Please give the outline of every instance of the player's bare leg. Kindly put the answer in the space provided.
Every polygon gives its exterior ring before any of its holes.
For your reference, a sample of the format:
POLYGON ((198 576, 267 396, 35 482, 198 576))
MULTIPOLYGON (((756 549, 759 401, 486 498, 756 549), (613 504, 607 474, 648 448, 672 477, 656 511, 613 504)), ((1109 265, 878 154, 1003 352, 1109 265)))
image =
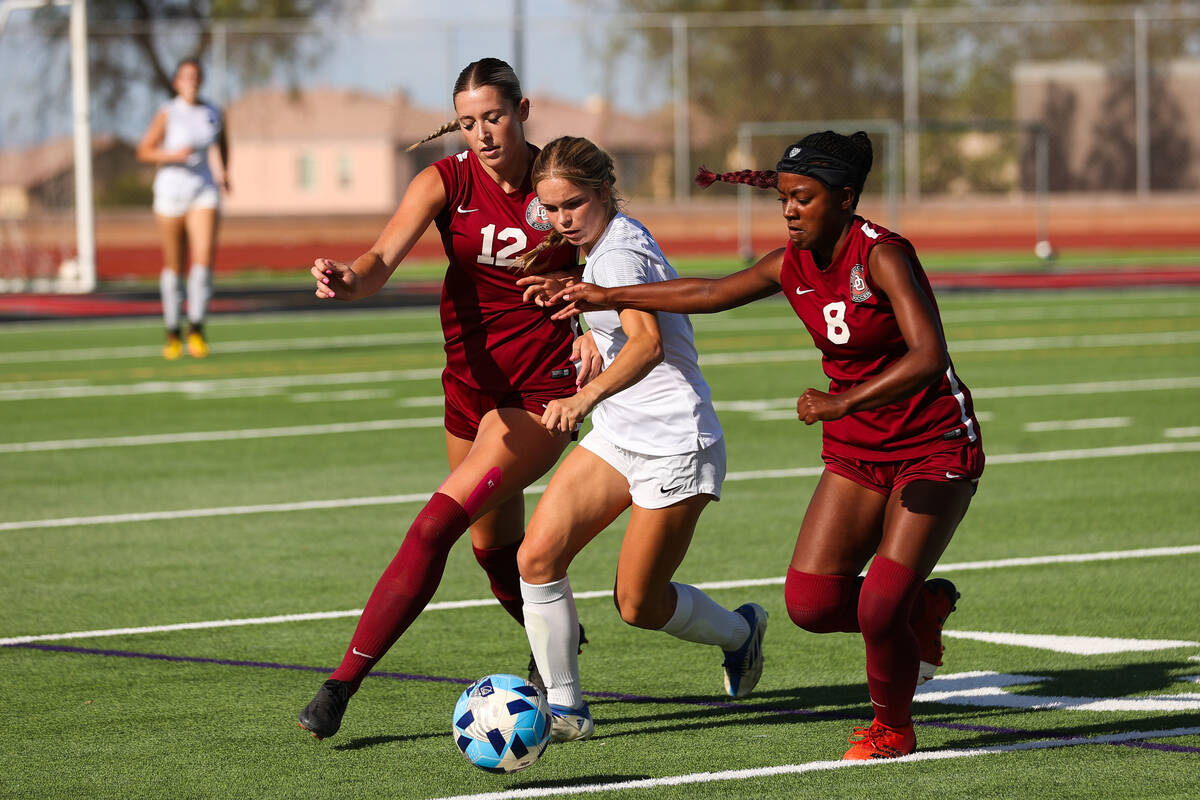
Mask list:
POLYGON ((595 727, 582 693, 578 665, 578 616, 566 571, 576 554, 630 505, 628 482, 617 470, 589 450, 577 446, 556 471, 534 513, 518 557, 522 575, 521 586, 528 639, 539 674, 544 678, 552 714, 552 741, 586 740, 595 727))

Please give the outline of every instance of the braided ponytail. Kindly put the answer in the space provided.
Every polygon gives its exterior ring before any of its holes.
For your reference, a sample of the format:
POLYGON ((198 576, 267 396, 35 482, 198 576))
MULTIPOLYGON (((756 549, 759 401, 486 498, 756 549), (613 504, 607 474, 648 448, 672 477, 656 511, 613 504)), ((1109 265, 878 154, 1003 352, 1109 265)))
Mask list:
POLYGON ((696 184, 702 188, 707 188, 716 181, 747 184, 757 188, 768 189, 777 187, 777 172, 769 170, 744 170, 722 173, 715 173, 702 166, 698 170, 695 179, 696 184))
POLYGON ((456 119, 444 124, 432 133, 419 141, 406 148, 406 152, 412 151, 418 146, 441 136, 452 131, 460 129, 460 122, 456 119))

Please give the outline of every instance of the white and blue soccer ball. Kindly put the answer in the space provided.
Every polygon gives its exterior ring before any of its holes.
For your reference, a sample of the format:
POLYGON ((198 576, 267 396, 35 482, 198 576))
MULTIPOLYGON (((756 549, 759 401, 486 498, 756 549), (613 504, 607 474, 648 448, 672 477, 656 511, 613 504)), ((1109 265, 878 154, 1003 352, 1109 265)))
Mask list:
POLYGON ((520 677, 508 674, 492 674, 479 679, 466 688, 458 699, 453 715, 453 735, 457 747, 473 765, 490 772, 504 774, 526 769, 538 760, 549 742, 551 730, 551 714, 547 700, 538 689, 520 677))

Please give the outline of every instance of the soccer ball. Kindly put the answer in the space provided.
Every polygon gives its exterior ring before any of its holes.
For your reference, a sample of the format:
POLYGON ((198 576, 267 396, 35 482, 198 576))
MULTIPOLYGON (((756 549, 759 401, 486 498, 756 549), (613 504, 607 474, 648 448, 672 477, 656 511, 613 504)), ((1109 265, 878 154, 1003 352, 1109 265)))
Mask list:
POLYGON ((473 765, 489 772, 504 774, 525 769, 537 761, 549 742, 551 730, 551 715, 547 700, 538 689, 523 679, 509 674, 492 674, 475 681, 459 696, 452 718, 452 731, 457 747, 473 765))

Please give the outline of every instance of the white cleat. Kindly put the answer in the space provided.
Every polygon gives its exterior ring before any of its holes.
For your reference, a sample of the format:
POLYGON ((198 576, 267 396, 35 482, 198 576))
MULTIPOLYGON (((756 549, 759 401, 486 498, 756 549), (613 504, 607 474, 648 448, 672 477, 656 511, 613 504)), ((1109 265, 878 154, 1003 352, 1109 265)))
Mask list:
POLYGON ((550 704, 552 714, 550 742, 563 742, 589 739, 594 731, 594 724, 588 706, 585 702, 580 708, 571 708, 550 704))

